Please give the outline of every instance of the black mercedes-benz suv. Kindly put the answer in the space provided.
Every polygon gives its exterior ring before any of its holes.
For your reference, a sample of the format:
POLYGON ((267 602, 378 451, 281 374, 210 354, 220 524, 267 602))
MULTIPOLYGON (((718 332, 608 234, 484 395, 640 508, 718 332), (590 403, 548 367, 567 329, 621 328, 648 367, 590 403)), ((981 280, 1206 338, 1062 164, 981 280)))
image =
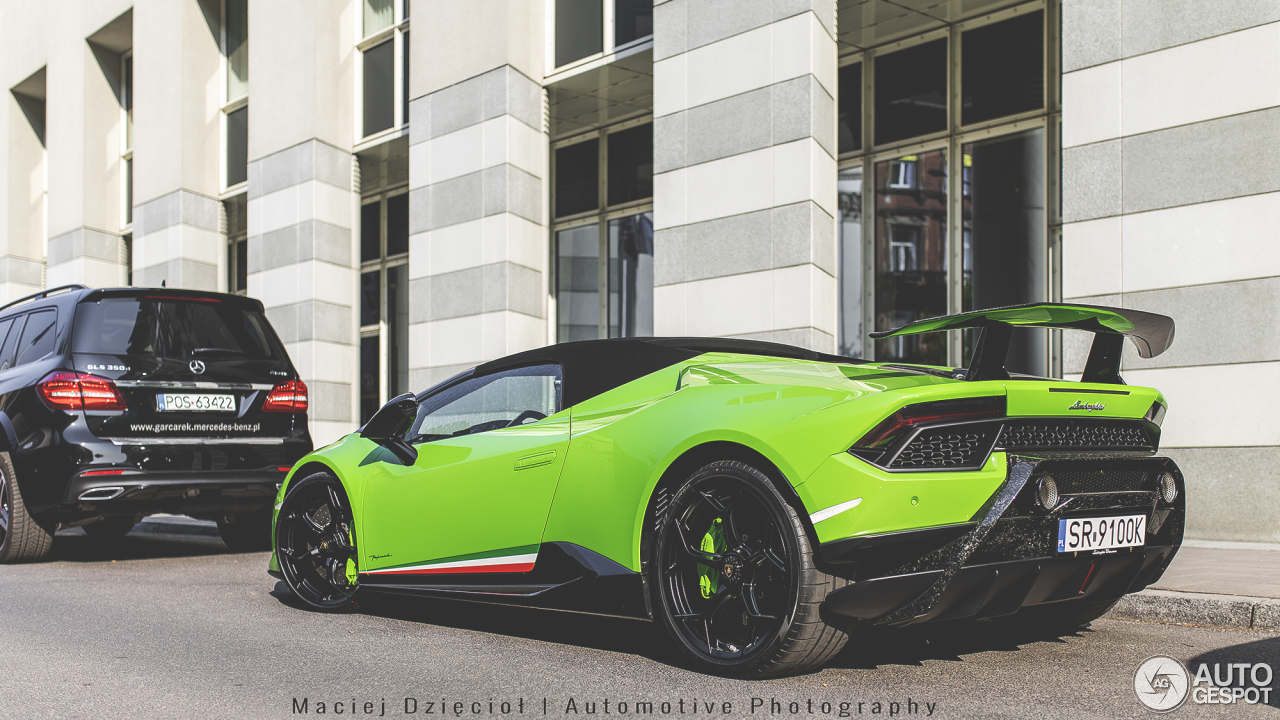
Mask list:
POLYGON ((267 547, 271 508, 278 485, 295 461, 313 449, 307 425, 307 390, 257 300, 234 295, 162 288, 91 289, 76 285, 48 290, 0 307, 0 562, 36 561, 48 556, 56 529, 82 525, 87 534, 100 537, 124 535, 144 516, 166 512, 217 521, 223 540, 235 551, 267 547))

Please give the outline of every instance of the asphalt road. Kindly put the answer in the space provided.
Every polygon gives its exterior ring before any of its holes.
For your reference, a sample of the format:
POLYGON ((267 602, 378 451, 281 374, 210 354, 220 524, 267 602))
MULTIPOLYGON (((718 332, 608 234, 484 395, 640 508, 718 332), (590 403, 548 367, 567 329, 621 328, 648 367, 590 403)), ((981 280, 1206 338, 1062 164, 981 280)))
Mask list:
MULTIPOLYGON (((290 601, 287 590, 265 574, 266 553, 229 554, 215 538, 129 537, 112 544, 74 535, 57 539, 54 562, 0 568, 0 718, 299 718, 293 703, 307 701, 307 716, 336 714, 362 716, 368 702, 373 716, 404 717, 407 697, 422 716, 444 705, 453 718, 501 717, 504 700, 531 718, 541 716, 545 697, 549 718, 584 718, 590 709, 615 716, 626 702, 626 717, 667 718, 713 715, 743 718, 788 718, 812 715, 838 717, 842 701, 850 717, 941 717, 1153 717, 1133 696, 1133 674, 1142 660, 1163 653, 1186 661, 1267 662, 1280 673, 1280 635, 1109 621, 1066 637, 1009 636, 982 622, 862 634, 821 673, 787 679, 751 682, 730 681, 689 672, 676 665, 658 628, 649 623, 447 602, 396 604, 368 613, 324 615, 301 610, 290 601), (636 702, 653 702, 655 715, 636 715, 636 702)), ((1280 717, 1280 698, 1273 696, 1269 706, 1184 706, 1174 716, 1280 717)))

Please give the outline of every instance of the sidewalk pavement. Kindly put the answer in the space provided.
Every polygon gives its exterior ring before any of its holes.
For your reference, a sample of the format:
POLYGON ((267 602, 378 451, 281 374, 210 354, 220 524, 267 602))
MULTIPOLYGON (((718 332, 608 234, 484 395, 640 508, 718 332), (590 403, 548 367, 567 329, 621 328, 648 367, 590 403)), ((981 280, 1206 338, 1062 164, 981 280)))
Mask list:
POLYGON ((1106 617, 1117 619, 1250 630, 1280 632, 1280 544, 1210 542, 1188 540, 1183 546, 1160 580, 1147 590, 1122 598, 1106 617))
MULTIPOLYGON (((1126 596, 1107 614, 1108 618, 1159 623, 1280 632, 1280 544, 1186 541, 1160 581, 1142 592, 1126 596)), ((218 537, 216 523, 180 516, 158 515, 145 518, 132 532, 137 535, 218 537)))

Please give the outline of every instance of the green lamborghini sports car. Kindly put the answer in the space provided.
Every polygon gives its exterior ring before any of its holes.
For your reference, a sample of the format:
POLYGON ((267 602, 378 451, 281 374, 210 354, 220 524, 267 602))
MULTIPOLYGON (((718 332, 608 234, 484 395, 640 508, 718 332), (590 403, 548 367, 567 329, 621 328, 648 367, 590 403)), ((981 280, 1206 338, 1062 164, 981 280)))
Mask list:
POLYGON ((1118 373, 1125 337, 1144 358, 1161 354, 1173 340, 1173 320, 1151 313, 1080 305, 1035 304, 918 321, 875 338, 980 328, 973 359, 967 369, 875 363, 763 342, 697 338, 639 338, 574 342, 527 351, 480 365, 415 396, 404 394, 382 407, 362 429, 301 459, 277 495, 271 569, 307 607, 345 611, 373 592, 456 598, 650 619, 664 627, 689 664, 702 671, 740 677, 782 675, 816 668, 838 653, 856 624, 902 625, 962 618, 989 618, 1063 632, 1097 618, 1121 597, 1157 581, 1182 543, 1185 484, 1174 462, 1156 455, 1166 401, 1156 389, 1126 385, 1118 373), (1018 328, 1068 328, 1095 333, 1081 382, 1021 375, 1005 370, 1012 331, 1018 328))

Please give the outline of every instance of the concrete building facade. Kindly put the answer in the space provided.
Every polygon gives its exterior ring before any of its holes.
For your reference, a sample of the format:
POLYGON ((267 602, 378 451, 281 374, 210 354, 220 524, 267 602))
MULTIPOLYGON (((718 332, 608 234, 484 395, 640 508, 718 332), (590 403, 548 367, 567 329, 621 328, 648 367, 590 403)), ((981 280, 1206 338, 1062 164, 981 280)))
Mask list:
MULTIPOLYGON (((9 4, 0 8, 0 77, 9 91, 0 121, 0 299, 65 284, 189 287, 259 297, 311 391, 313 434, 320 444, 351 430, 396 393, 419 390, 481 361, 554 342, 615 336, 692 335, 757 338, 872 359, 963 365, 972 349, 970 334, 872 343, 865 333, 933 315, 1033 301, 1072 300, 1162 312, 1179 322, 1178 342, 1158 359, 1125 358, 1126 380, 1160 387, 1172 403, 1162 444, 1188 471, 1192 538, 1280 542, 1280 383, 1259 382, 1280 365, 1280 254, 1269 246, 1280 202, 1280 5, 1272 0, 1231 0, 1206 13, 1189 0, 481 0, 77 0, 47 7, 9 4)), ((1045 331, 1016 341, 1012 362, 1018 370, 1068 378, 1081 371, 1086 339, 1045 331)))

